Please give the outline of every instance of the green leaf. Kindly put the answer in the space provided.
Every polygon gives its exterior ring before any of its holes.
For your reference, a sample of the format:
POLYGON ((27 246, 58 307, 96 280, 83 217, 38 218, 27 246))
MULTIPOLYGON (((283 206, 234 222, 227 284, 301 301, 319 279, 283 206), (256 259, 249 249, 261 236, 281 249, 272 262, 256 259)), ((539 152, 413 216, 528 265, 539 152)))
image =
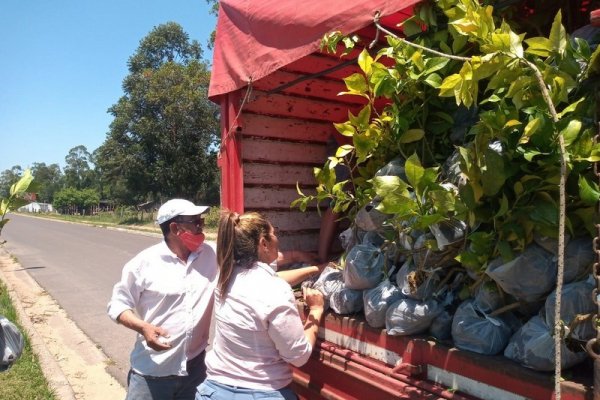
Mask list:
POLYGON ((368 90, 367 82, 366 81, 364 75, 359 73, 355 73, 350 76, 344 79, 346 86, 349 90, 349 94, 366 94, 368 90))
POLYGON ((594 51, 591 56, 590 59, 588 66, 585 72, 585 76, 588 77, 600 74, 600 46, 598 46, 594 51))
POLYGON ((531 162, 535 156, 541 155, 545 153, 535 150, 529 149, 523 154, 523 156, 527 161, 531 162))
POLYGON ((514 119, 511 119, 504 124, 503 128, 511 127, 523 124, 519 121, 514 119))
POLYGON ((535 37, 524 40, 528 47, 525 53, 536 55, 543 57, 547 57, 551 54, 552 50, 552 42, 548 39, 544 37, 535 37))
POLYGON ((503 192, 501 200, 500 201, 500 208, 495 215, 495 218, 498 218, 504 216, 507 212, 509 208, 509 205, 508 200, 505 194, 503 192))
POLYGON ((350 137, 354 136, 354 135, 356 131, 354 126, 348 122, 344 123, 334 123, 334 126, 338 132, 344 136, 350 137))
MULTIPOLYGON (((457 54, 461 52, 468 42, 468 37, 466 36, 458 36, 460 37, 455 37, 453 42, 452 45, 452 54, 457 54)), ((445 43, 441 43, 440 48, 446 52, 450 52, 444 49, 448 47, 445 43), (441 45, 443 44, 444 46, 441 45)))
POLYGON ((471 154, 470 150, 464 147, 459 146, 458 149, 459 153, 467 171, 470 171, 472 168, 471 158, 471 154))
POLYGON ((503 260, 508 261, 513 259, 514 255, 511 247, 509 243, 507 242, 502 240, 497 243, 498 254, 499 253, 503 260))
POLYGON ((363 49, 359 55, 358 60, 358 64, 361 69, 365 74, 366 76, 370 76, 370 75, 372 71, 371 65, 373 64, 373 59, 368 52, 365 47, 365 49, 363 49))
POLYGON ((435 111, 437 112, 432 113, 432 115, 437 117, 441 119, 446 122, 451 123, 449 124, 454 124, 454 120, 451 115, 445 112, 439 111, 435 111))
POLYGON ((473 210, 477 207, 477 201, 475 198, 475 196, 473 188, 471 184, 466 184, 468 185, 464 185, 459 188, 459 192, 461 201, 466 205, 468 209, 473 210))
POLYGON ((510 42, 510 34, 503 32, 496 32, 491 35, 491 41, 493 50, 500 52, 507 53, 511 53, 510 42))
POLYGON ((433 200, 435 207, 440 213, 445 214, 455 210, 456 197, 455 193, 449 191, 443 190, 434 190, 429 193, 429 197, 433 200))
POLYGON ((418 208, 418 204, 412 199, 408 197, 399 195, 395 193, 391 193, 384 197, 376 209, 387 214, 395 214, 400 217, 402 217, 410 215, 414 215, 418 208))
POLYGON ((406 160, 405 167, 405 173, 409 183, 415 189, 419 187, 419 184, 424 174, 424 170, 417 155, 413 154, 406 160))
POLYGON ((403 30, 404 36, 409 37, 422 33, 422 30, 421 26, 411 19, 406 19, 401 25, 403 30))
POLYGON ((590 180, 583 176, 579 176, 578 184, 579 188, 579 195, 582 201, 587 204, 591 206, 596 205, 600 199, 600 191, 599 187, 597 183, 590 180))
POLYGON ((462 85, 463 79, 460 74, 452 74, 445 78, 440 86, 440 96, 447 97, 454 96, 455 89, 461 85, 462 85))
POLYGON ((481 177, 484 193, 489 196, 493 196, 501 189, 504 184, 506 177, 503 157, 492 149, 487 149, 485 152, 485 166, 482 170, 482 175, 481 177))
POLYGON ((438 74, 434 73, 432 74, 427 76, 424 81, 426 83, 432 87, 437 89, 438 88, 439 88, 442 82, 442 79, 438 74))
POLYGON ((566 33, 565 29, 562 24, 562 16, 560 8, 554 19, 551 29, 549 39, 552 44, 552 47, 555 52, 562 56, 564 54, 567 44, 567 40, 566 33))
POLYGON ((558 209, 557 205, 550 201, 543 200, 535 203, 535 208, 534 206, 529 216, 532 221, 551 225, 555 226, 558 222, 558 209))
MULTIPOLYGON (((354 47, 355 47, 355 43, 353 39, 349 37, 344 37, 342 40, 346 49, 344 50, 342 54, 344 55, 349 54, 354 47)), ((331 52, 335 54, 335 50, 331 52)))
POLYGON ((502 99, 496 95, 494 94, 491 95, 491 96, 481 101, 480 104, 495 103, 500 102, 502 99))
POLYGON ((437 214, 428 214, 420 216, 420 221, 419 221, 417 225, 420 229, 424 229, 429 227, 430 226, 446 219, 443 215, 437 214))
POLYGON ((377 195, 383 197, 385 197, 395 192, 398 195, 408 196, 408 185, 403 180, 396 176, 377 176, 372 179, 373 186, 377 195))
POLYGON ((521 37, 515 33, 511 30, 509 33, 509 38, 510 54, 515 55, 519 58, 523 58, 524 52, 522 44, 521 37))
MULTIPOLYGON (((414 52, 410 58, 410 59, 415 66, 416 66, 419 71, 423 71, 425 69, 425 65, 421 50, 418 50, 414 52)), ((416 77, 413 79, 417 79, 416 77)))
POLYGON ((371 107, 368 103, 358 114, 356 121, 351 121, 356 123, 356 125, 364 129, 365 128, 370 125, 369 124, 369 120, 371 119, 371 107))
POLYGON ((581 121, 573 119, 574 120, 570 120, 568 124, 560 133, 563 136, 566 147, 567 146, 571 145, 577 138, 582 126, 581 121))
POLYGON ((26 169, 23 175, 16 183, 11 186, 10 191, 10 196, 20 196, 24 194, 27 190, 33 179, 30 169, 26 169))
POLYGON ((354 150, 354 147, 351 145, 346 144, 338 147, 338 148, 335 155, 336 157, 340 158, 344 157, 350 153, 354 150))
POLYGON ((410 129, 403 134, 402 135, 399 140, 400 143, 410 143, 415 142, 420 140, 424 137, 425 133, 426 132, 422 129, 410 129))
POLYGON ((521 137, 519 141, 519 144, 523 144, 528 142, 531 136, 541 127, 542 123, 542 119, 538 117, 536 117, 528 122, 521 137))
POLYGON ((365 135, 360 134, 353 136, 353 143, 356 150, 357 159, 357 163, 364 162, 369 155, 371 150, 375 144, 374 141, 365 135))
POLYGON ((449 59, 444 57, 435 57, 428 59, 425 63, 425 74, 430 74, 437 71, 441 69, 447 65, 449 61, 449 59))
POLYGON ((449 22, 456 30, 458 32, 463 35, 467 35, 473 33, 477 31, 479 27, 474 20, 466 18, 462 18, 449 22))
POLYGON ((566 107, 557 115, 559 119, 563 117, 563 116, 576 110, 577 106, 583 101, 587 99, 584 97, 583 97, 581 98, 575 102, 570 104, 566 107))
POLYGON ((2 198, 0 201, 0 217, 5 215, 9 210, 8 208, 10 204, 8 198, 2 198))

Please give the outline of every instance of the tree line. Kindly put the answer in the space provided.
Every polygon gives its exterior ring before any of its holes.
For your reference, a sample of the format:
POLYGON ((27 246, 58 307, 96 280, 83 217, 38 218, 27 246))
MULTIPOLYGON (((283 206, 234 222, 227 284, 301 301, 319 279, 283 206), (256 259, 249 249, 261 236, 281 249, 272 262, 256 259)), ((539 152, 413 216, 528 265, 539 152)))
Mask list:
MULTIPOLYGON (((191 39, 178 23, 169 22, 156 27, 141 41, 137 49, 127 62, 129 72, 122 83, 123 95, 107 110, 113 118, 105 139, 101 146, 91 152, 83 145, 74 146, 65 157, 65 166, 37 162, 29 167, 36 182, 38 202, 52 203, 59 210, 73 209, 83 213, 101 202, 113 206, 160 202, 171 197, 181 197, 208 204, 219 204, 219 176, 216 162, 219 145, 219 110, 207 97, 210 74, 209 65, 203 58, 203 50, 198 41, 191 39)), ((19 164, 0 173, 0 198, 6 197, 12 185, 22 176, 25 170, 19 164)))

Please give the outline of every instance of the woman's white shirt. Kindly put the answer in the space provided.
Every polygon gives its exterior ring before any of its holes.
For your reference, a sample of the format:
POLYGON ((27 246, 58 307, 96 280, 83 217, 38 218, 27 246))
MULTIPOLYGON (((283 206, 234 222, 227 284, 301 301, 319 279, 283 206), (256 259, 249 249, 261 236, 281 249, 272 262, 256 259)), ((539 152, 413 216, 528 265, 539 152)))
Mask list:
POLYGON ((287 386, 292 381, 292 373, 290 365, 300 366, 306 363, 312 351, 312 346, 305 337, 303 325, 299 315, 292 290, 288 283, 278 277, 270 266, 261 262, 257 262, 249 268, 235 267, 232 276, 227 293, 224 299, 217 293, 215 297, 215 336, 212 349, 206 354, 207 378, 228 385, 261 390, 276 390, 287 386))

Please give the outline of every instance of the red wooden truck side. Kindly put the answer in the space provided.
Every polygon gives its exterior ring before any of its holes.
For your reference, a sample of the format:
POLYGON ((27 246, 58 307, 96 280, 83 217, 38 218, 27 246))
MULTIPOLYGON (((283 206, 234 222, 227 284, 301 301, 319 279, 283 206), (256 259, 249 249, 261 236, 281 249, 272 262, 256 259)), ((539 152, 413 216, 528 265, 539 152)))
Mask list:
MULTIPOLYGON (((289 207, 297 196, 296 184, 306 194, 315 190, 313 168, 322 166, 326 156, 326 141, 336 133, 332 123, 347 121, 349 111, 355 113, 364 105, 358 96, 338 96, 345 88, 342 79, 358 71, 353 54, 340 58, 320 53, 314 40, 290 57, 286 46, 272 50, 275 54, 268 62, 268 55, 258 51, 256 58, 260 68, 272 61, 273 66, 255 73, 250 70, 256 50, 254 39, 263 47, 276 45, 267 41, 285 33, 267 25, 253 37, 252 22, 242 21, 242 1, 221 1, 221 14, 218 25, 211 98, 220 105, 222 122, 222 147, 219 161, 222 173, 222 207, 240 212, 252 210, 264 213, 278 229, 282 249, 317 251, 320 217, 315 207, 304 212, 289 207), (239 58, 237 65, 226 65, 230 56, 239 58)), ((320 341, 307 365, 294 371, 294 388, 303 399, 551 399, 553 395, 553 375, 529 370, 501 356, 493 357, 458 350, 422 337, 388 336, 384 330, 370 328, 361 317, 347 317, 329 313, 320 332, 320 341)), ((562 398, 573 400, 592 399, 590 362, 570 371, 563 385, 562 398)), ((412 1, 373 1, 372 10, 388 9, 384 22, 391 30, 411 13, 412 1)), ((311 13, 315 10, 298 10, 297 1, 262 1, 258 11, 290 7, 299 12, 311 13)), ((375 31, 368 22, 371 14, 354 25, 352 29, 365 38, 375 38, 375 31)), ((328 6, 342 8, 346 2, 335 0, 328 6)), ((335 29, 331 25, 314 37, 335 29)), ((298 22, 292 18, 290 30, 298 22)), ((369 8, 363 4, 355 7, 369 8)))

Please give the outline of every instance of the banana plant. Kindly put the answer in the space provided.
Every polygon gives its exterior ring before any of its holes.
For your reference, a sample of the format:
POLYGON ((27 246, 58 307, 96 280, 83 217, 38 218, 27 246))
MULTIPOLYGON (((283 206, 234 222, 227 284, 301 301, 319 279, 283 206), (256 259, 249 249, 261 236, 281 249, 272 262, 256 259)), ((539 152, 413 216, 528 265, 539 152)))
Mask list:
MULTIPOLYGON (((31 202, 23 197, 28 191, 32 190, 34 185, 33 182, 34 179, 29 169, 27 169, 18 181, 11 186, 8 198, 0 198, 0 236, 4 227, 11 219, 5 217, 9 212, 17 209, 31 202)), ((1 241, 0 244, 6 243, 5 241, 1 241)))

